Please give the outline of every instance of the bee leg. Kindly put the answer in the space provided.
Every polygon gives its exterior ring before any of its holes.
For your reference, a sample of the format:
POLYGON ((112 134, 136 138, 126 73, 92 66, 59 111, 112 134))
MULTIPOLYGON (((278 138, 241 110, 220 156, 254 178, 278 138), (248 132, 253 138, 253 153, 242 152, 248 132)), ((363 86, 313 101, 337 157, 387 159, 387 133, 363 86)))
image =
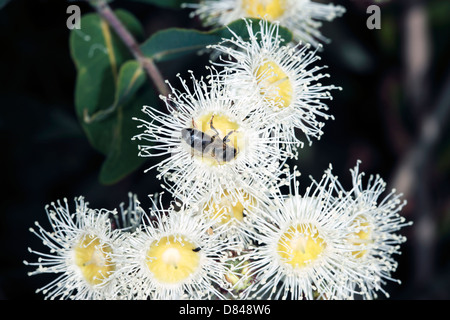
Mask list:
POLYGON ((193 128, 197 128, 196 124, 195 123, 194 118, 192 118, 192 124, 193 128))
POLYGON ((210 122, 209 120, 210 127, 215 133, 214 137, 213 135, 212 138, 215 138, 220 135, 216 128, 213 125, 213 123, 214 113, 211 117, 210 122))
POLYGON ((223 143, 225 143, 229 141, 229 139, 228 139, 231 134, 237 131, 235 130, 233 130, 229 132, 223 139, 223 143))

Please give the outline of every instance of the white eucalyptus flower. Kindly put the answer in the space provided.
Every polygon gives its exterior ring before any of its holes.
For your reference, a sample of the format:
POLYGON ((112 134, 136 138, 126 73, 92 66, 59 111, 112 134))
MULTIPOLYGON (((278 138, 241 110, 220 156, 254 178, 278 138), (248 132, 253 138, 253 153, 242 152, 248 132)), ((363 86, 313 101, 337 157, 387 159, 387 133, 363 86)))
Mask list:
MULTIPOLYGON (((351 171, 353 188, 347 193, 355 199, 354 205, 348 209, 353 218, 352 223, 357 226, 356 231, 350 235, 349 242, 353 244, 354 248, 350 255, 349 259, 353 259, 358 267, 358 272, 361 276, 355 285, 359 286, 364 299, 378 298, 378 290, 389 298, 389 294, 383 287, 388 280, 400 283, 400 281, 393 278, 392 274, 396 271, 398 264, 395 259, 395 254, 401 254, 399 246, 406 241, 406 237, 400 233, 400 229, 412 225, 399 213, 408 201, 401 199, 402 195, 393 190, 387 194, 386 189, 386 182, 378 175, 369 177, 366 186, 363 182, 364 172, 359 172, 360 160, 351 171)), ((340 185, 340 191, 345 192, 344 188, 340 185)))
POLYGON ((234 247, 232 242, 224 241, 222 235, 224 228, 211 228, 211 224, 185 207, 176 212, 172 205, 165 210, 161 202, 151 210, 150 214, 144 216, 143 225, 132 234, 126 236, 126 240, 117 255, 117 259, 122 260, 123 267, 118 271, 118 278, 122 279, 122 291, 128 294, 123 299, 143 300, 148 299, 159 300, 182 299, 226 299, 230 285, 226 280, 226 275, 232 272, 228 262, 229 254, 234 247))
POLYGON ((210 26, 217 27, 229 24, 233 21, 242 18, 263 18, 273 22, 277 21, 293 33, 293 37, 296 42, 302 41, 318 47, 320 43, 328 43, 329 39, 322 35, 319 29, 322 25, 322 21, 332 21, 336 18, 342 16, 346 11, 344 7, 330 3, 327 4, 309 0, 202 0, 198 3, 192 3, 184 4, 183 7, 195 9, 190 16, 198 16, 202 21, 205 26, 210 26))
POLYGON ((256 105, 262 104, 265 117, 272 119, 273 132, 283 141, 287 142, 285 146, 290 153, 295 153, 298 146, 303 146, 302 139, 297 137, 296 130, 300 130, 311 144, 311 138, 319 139, 323 133, 324 120, 334 119, 332 115, 328 114, 328 106, 325 100, 333 100, 329 91, 342 88, 331 85, 323 85, 320 81, 330 76, 322 71, 327 66, 319 66, 314 64, 321 58, 317 55, 317 50, 310 50, 310 45, 302 46, 283 45, 283 40, 279 34, 279 25, 275 23, 269 23, 265 20, 259 20, 259 28, 254 30, 252 20, 245 20, 250 40, 244 39, 230 30, 233 35, 231 39, 224 39, 220 44, 210 46, 221 53, 221 59, 212 63, 223 67, 230 76, 224 77, 223 81, 234 90, 236 96, 246 95, 250 92, 255 92, 254 96, 257 100, 256 105))
POLYGON ((241 278, 242 281, 253 281, 253 284, 242 291, 242 298, 279 299, 346 299, 353 294, 354 287, 349 284, 351 279, 356 279, 355 270, 355 263, 351 260, 347 259, 348 255, 354 248, 347 240, 353 230, 347 209, 353 200, 348 196, 338 198, 335 193, 335 177, 331 174, 331 170, 327 170, 319 183, 313 183, 306 191, 304 195, 299 194, 298 184, 294 174, 289 176, 290 191, 288 197, 280 193, 273 195, 273 207, 268 213, 263 213, 253 222, 255 231, 250 230, 250 236, 255 240, 255 246, 250 250, 241 254, 242 266, 246 266, 246 276, 241 278))
POLYGON ((111 220, 118 221, 117 212, 104 209, 90 209, 82 196, 75 200, 75 209, 70 209, 66 198, 62 204, 60 200, 46 207, 51 229, 47 230, 36 221, 37 230, 32 228, 29 230, 41 239, 44 245, 49 248, 49 252, 41 252, 29 249, 32 254, 38 255, 38 262, 23 262, 28 265, 37 267, 35 271, 29 272, 29 275, 49 273, 59 275, 52 282, 37 290, 45 295, 45 299, 74 299, 81 300, 104 299, 114 299, 118 293, 114 274, 118 267, 117 263, 111 255, 117 248, 117 231, 112 228, 111 220))
POLYGON ((162 97, 168 109, 168 114, 146 105, 142 111, 148 115, 148 120, 133 118, 139 121, 143 132, 132 138, 139 140, 139 155, 143 157, 166 157, 146 171, 156 168, 159 172, 156 178, 163 179, 167 183, 163 186, 168 189, 173 196, 183 202, 202 201, 206 195, 213 193, 215 197, 214 201, 219 201, 224 192, 235 193, 238 189, 252 195, 268 188, 276 183, 281 172, 280 168, 288 156, 279 146, 282 142, 279 138, 270 136, 266 128, 269 117, 261 117, 250 90, 247 98, 233 96, 215 71, 211 70, 208 84, 203 78, 199 80, 192 76, 193 89, 189 88, 185 81, 181 80, 184 92, 171 88, 173 93, 166 97, 162 97))

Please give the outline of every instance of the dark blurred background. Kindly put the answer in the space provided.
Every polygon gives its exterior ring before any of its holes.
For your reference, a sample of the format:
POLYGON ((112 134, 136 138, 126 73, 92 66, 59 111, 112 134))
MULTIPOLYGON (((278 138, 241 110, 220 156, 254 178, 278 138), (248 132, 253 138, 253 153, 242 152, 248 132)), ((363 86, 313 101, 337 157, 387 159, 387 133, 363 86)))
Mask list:
MULTIPOLYGON (((374 1, 334 1, 345 6, 347 14, 331 23, 324 23, 321 32, 332 40, 320 55, 331 76, 328 83, 341 86, 344 90, 332 92, 334 99, 328 104, 335 120, 326 122, 322 139, 302 149, 297 163, 302 173, 301 184, 309 185, 309 175, 318 179, 331 162, 345 187, 350 185, 350 169, 361 159, 361 170, 368 174, 380 174, 388 183, 388 190, 395 187, 409 202, 401 213, 415 224, 401 230, 408 240, 402 247, 402 255, 395 257, 400 264, 394 277, 401 280, 403 284, 389 283, 385 287, 393 299, 450 299, 450 200, 449 196, 450 146, 448 123, 450 103, 450 2, 441 0, 427 1, 406 1, 390 0, 375 2, 381 9, 381 29, 367 29, 366 22, 370 15, 365 9, 374 1)), ((92 207, 112 209, 127 201, 127 192, 136 192, 145 208, 151 206, 146 194, 162 191, 155 181, 155 172, 143 173, 144 166, 117 184, 106 186, 98 183, 98 174, 104 158, 91 147, 76 118, 73 101, 76 71, 70 56, 68 41, 70 30, 66 28, 67 5, 78 4, 83 14, 93 11, 85 2, 12 0, 0 12, 0 129, 2 184, 0 214, 0 299, 43 299, 35 290, 48 282, 49 276, 26 276, 31 269, 23 265, 23 259, 33 261, 36 257, 28 253, 27 248, 44 249, 38 239, 28 231, 35 221, 46 222, 45 205, 55 200, 83 195, 92 207)), ((111 7, 129 10, 141 21, 148 36, 160 29, 174 27, 202 29, 198 20, 189 18, 189 11, 165 9, 133 1, 113 1, 111 7)), ((203 70, 208 57, 194 55, 159 66, 164 77, 171 81, 178 72, 184 74, 186 69, 203 70)))

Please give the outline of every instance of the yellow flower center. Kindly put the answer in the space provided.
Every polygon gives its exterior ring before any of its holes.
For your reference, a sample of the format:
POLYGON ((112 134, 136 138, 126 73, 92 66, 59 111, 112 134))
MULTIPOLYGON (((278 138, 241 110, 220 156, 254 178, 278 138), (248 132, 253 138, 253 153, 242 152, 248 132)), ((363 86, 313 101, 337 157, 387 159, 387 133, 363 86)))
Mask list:
POLYGON ((304 267, 319 257, 325 248, 326 244, 322 237, 319 234, 317 228, 310 224, 299 224, 299 225, 290 227, 279 239, 277 249, 278 253, 285 263, 292 265, 294 267, 304 267))
POLYGON ((278 18, 283 15, 286 9, 286 0, 242 0, 242 7, 248 17, 256 18, 263 17, 261 18, 267 17, 268 20, 271 21, 278 18))
POLYGON ((178 236, 176 240, 174 236, 169 236, 168 238, 152 243, 146 254, 147 260, 147 267, 160 282, 169 283, 176 283, 185 280, 196 271, 200 263, 200 253, 195 245, 183 238, 181 240, 178 236))
POLYGON ((213 203, 209 202, 205 205, 204 210, 208 215, 211 220, 217 220, 220 224, 224 224, 228 222, 232 219, 236 219, 238 221, 242 221, 244 217, 244 210, 248 203, 254 204, 254 198, 247 193, 243 193, 242 202, 233 198, 227 190, 225 190, 219 201, 213 203))
MULTIPOLYGON (((350 237, 350 242, 355 246, 360 246, 373 242, 372 238, 370 225, 366 218, 362 216, 357 216, 359 217, 356 217, 353 223, 357 225, 359 231, 354 233, 350 237)), ((352 252, 353 256, 357 258, 362 258, 360 257, 364 256, 367 251, 368 250, 356 250, 352 252)))
POLYGON ((207 113, 194 119, 194 125, 196 129, 200 130, 211 137, 215 137, 214 147, 212 146, 206 148, 203 153, 199 154, 197 151, 196 155, 200 157, 202 161, 212 166, 221 165, 228 161, 234 159, 234 151, 236 156, 244 147, 244 140, 243 133, 239 131, 239 125, 233 121, 226 115, 207 113), (228 138, 224 143, 223 139, 226 137, 228 138))
POLYGON ((74 249, 75 264, 80 268, 82 274, 86 281, 92 285, 96 285, 102 283, 105 279, 109 277, 110 273, 115 270, 115 265, 112 261, 108 253, 112 253, 111 247, 105 244, 101 244, 100 239, 93 235, 87 235, 82 238, 74 249))
POLYGON ((290 81, 288 76, 284 72, 275 62, 268 61, 257 68, 256 72, 256 76, 258 80, 258 83, 261 89, 261 94, 265 96, 272 103, 276 105, 280 108, 288 107, 291 103, 293 91, 292 85, 290 81))

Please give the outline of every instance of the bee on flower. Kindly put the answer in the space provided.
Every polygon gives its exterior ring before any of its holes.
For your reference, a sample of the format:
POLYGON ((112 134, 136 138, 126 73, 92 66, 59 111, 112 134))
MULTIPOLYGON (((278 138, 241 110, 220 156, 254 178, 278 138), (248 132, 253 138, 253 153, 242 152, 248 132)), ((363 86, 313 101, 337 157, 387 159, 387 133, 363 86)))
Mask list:
POLYGON ((279 137, 271 137, 267 128, 271 118, 262 115, 252 96, 253 92, 249 91, 247 96, 235 97, 221 78, 225 76, 212 69, 208 79, 192 77, 192 90, 182 78, 183 92, 171 87, 173 93, 163 98, 169 112, 165 113, 149 106, 144 106, 143 111, 148 118, 135 118, 143 132, 132 138, 139 141, 139 155, 143 157, 166 157, 146 171, 156 168, 159 172, 157 178, 165 180, 164 186, 177 199, 183 202, 188 198, 194 201, 203 201, 207 195, 213 194, 212 202, 219 202, 225 193, 236 199, 238 190, 251 194, 255 194, 276 184, 281 173, 281 166, 290 155, 279 147, 283 142, 279 137))
POLYGON ((321 3, 310 0, 202 0, 198 3, 189 3, 183 4, 183 7, 194 9, 191 13, 192 17, 198 16, 205 26, 210 26, 217 27, 226 25, 238 19, 245 18, 262 18, 272 22, 278 21, 282 26, 290 30, 293 34, 293 40, 296 42, 303 42, 308 43, 315 47, 319 47, 320 43, 327 43, 330 41, 327 37, 323 36, 320 30, 323 21, 332 21, 336 18, 342 16, 346 11, 344 7, 339 5, 321 3))

